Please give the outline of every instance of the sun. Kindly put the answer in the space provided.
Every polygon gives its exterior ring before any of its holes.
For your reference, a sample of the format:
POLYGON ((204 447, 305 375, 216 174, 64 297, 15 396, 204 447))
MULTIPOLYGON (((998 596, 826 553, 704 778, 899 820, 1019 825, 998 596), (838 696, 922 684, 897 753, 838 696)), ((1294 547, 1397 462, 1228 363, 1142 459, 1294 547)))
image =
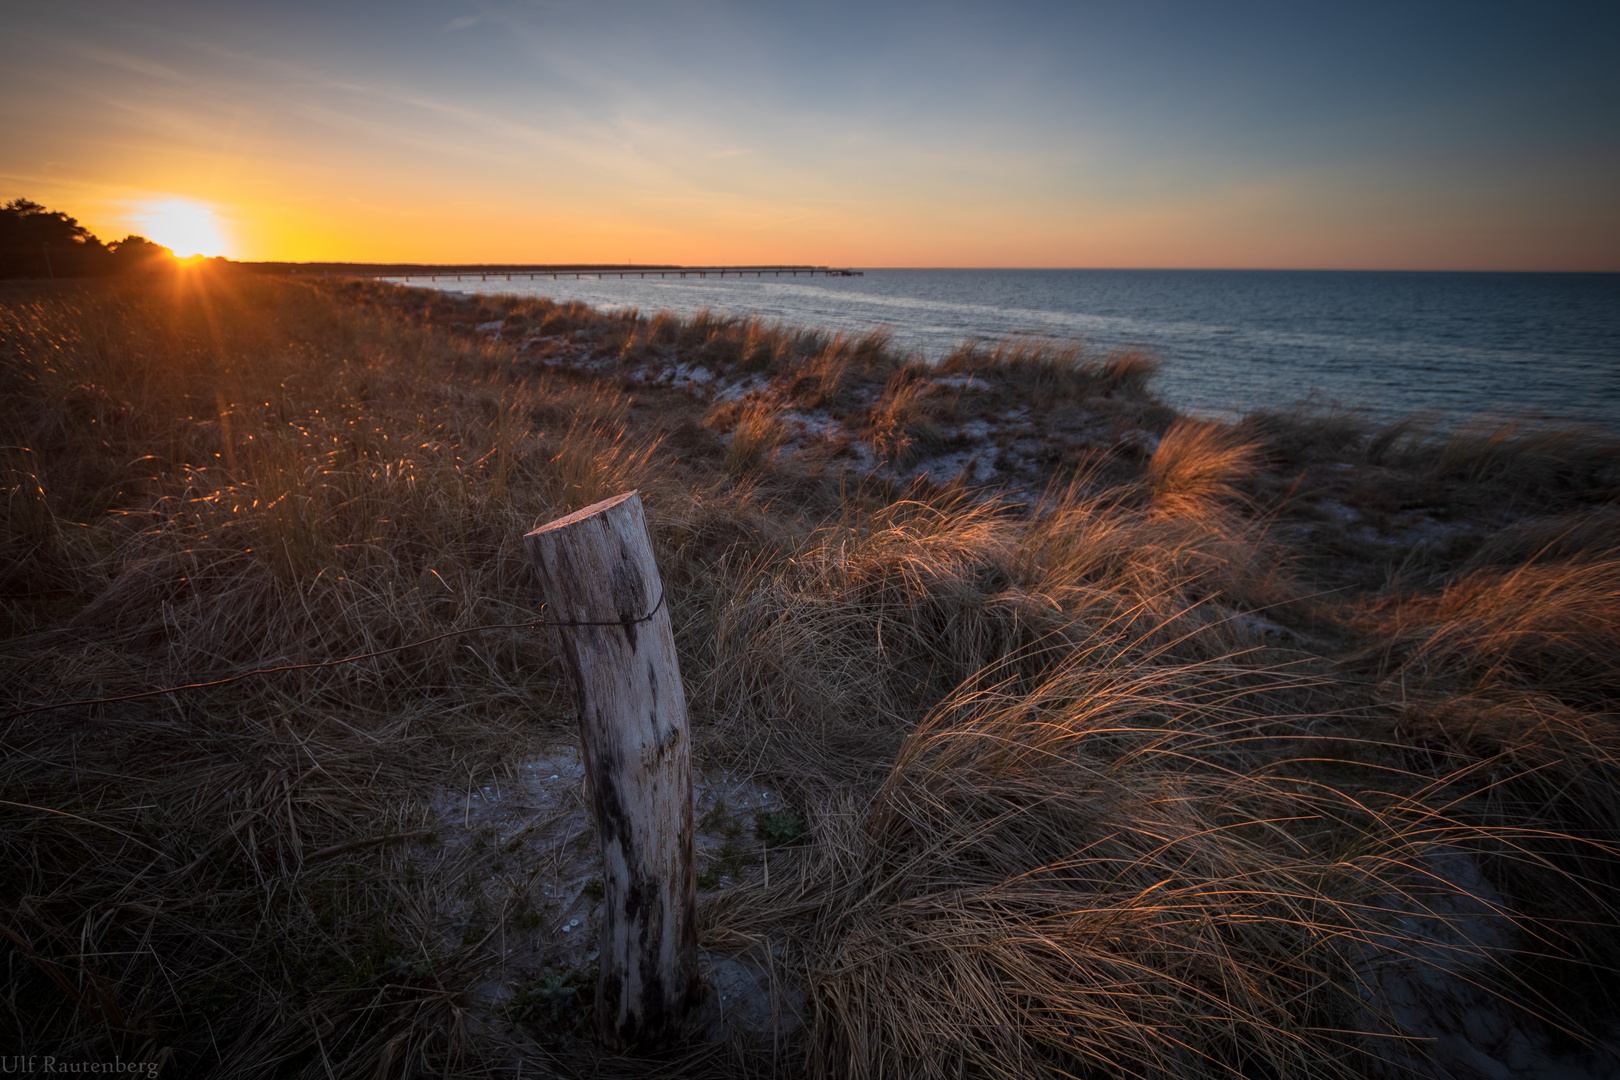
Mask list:
POLYGON ((169 198, 142 203, 134 217, 147 239, 170 248, 177 257, 226 255, 227 244, 220 230, 214 210, 205 204, 182 198, 169 198))

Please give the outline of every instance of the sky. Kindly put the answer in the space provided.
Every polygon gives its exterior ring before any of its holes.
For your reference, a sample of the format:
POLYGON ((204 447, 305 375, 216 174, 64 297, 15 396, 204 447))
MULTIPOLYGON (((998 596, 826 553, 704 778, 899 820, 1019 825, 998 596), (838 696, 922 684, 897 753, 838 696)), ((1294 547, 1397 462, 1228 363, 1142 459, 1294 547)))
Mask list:
POLYGON ((297 261, 803 263, 857 266, 1620 270, 1620 4, 1590 3, 1085 3, 962 3, 490 0, 195 2, 188 0, 0 0, 0 201, 22 196, 68 212, 106 240, 137 232, 186 253, 297 261))

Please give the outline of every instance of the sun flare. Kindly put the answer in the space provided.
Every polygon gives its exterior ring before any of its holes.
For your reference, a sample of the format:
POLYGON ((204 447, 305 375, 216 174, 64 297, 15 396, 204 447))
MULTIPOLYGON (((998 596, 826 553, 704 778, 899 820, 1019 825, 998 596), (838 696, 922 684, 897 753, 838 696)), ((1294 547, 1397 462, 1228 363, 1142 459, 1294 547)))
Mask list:
POLYGON ((220 229, 214 210, 205 204, 182 198, 170 198, 142 203, 134 217, 146 238, 170 248, 177 257, 228 255, 227 243, 220 229))

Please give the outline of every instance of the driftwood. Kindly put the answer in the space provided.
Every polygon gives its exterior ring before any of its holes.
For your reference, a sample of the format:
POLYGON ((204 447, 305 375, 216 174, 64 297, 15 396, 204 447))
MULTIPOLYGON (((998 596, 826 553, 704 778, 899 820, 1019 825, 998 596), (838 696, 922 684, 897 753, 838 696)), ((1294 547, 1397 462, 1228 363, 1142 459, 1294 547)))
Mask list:
POLYGON ((597 1011, 603 1039, 618 1047, 651 1047, 667 1041, 696 997, 696 892, 692 778, 686 706, 669 617, 638 494, 631 492, 588 507, 527 534, 524 542, 544 589, 548 621, 559 624, 563 655, 576 695, 585 762, 604 863, 604 915, 601 930, 597 1011))

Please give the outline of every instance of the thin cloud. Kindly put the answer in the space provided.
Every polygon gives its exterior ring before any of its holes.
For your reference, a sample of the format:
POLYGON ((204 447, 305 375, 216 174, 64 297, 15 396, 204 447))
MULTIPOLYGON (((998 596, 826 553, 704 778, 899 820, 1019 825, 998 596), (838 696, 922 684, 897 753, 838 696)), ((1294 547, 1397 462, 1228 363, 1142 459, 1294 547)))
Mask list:
POLYGON ((444 32, 454 32, 469 28, 483 21, 483 15, 469 15, 455 18, 446 23, 442 30, 444 32))

